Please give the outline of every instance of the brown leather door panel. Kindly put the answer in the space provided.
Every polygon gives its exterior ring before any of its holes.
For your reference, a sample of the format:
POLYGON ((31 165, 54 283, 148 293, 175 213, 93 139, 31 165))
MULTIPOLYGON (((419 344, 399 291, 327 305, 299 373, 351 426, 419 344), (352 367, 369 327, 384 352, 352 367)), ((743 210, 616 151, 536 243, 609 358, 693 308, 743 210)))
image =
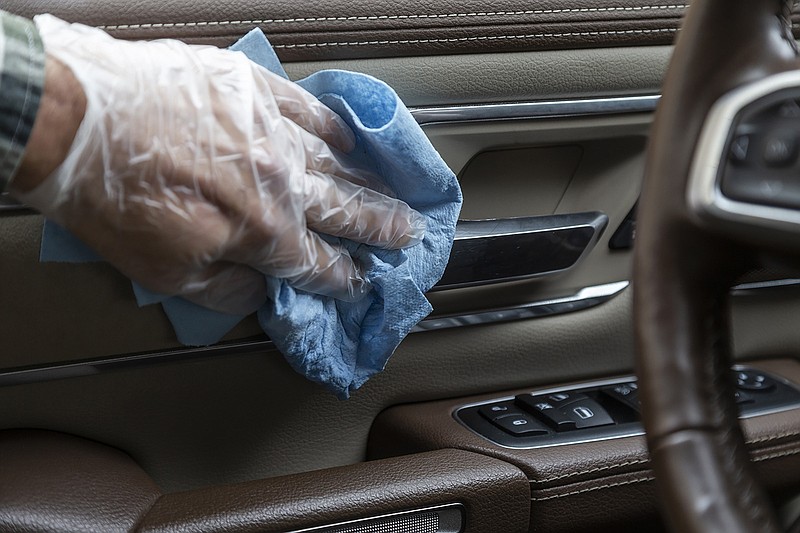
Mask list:
MULTIPOLYGON (((405 437, 418 440, 412 446, 398 436, 394 448, 367 444, 372 426, 382 412, 402 406, 629 373, 633 363, 629 250, 610 250, 609 241, 637 200, 651 112, 685 4, 636 0, 555 0, 534 4, 517 0, 443 2, 202 0, 198 1, 6 0, 1 8, 29 16, 47 10, 65 19, 99 25, 122 39, 172 37, 226 47, 254 26, 264 29, 294 80, 324 68, 344 68, 374 75, 389 82, 412 109, 446 112, 493 105, 579 103, 570 112, 427 122, 423 128, 461 180, 466 196, 464 218, 507 217, 602 212, 610 222, 590 253, 571 270, 548 277, 429 293, 435 310, 427 329, 410 334, 382 372, 344 402, 295 373, 264 335, 253 316, 243 321, 217 347, 181 347, 160 306, 137 307, 129 281, 106 264, 38 263, 42 217, 25 209, 0 212, 0 414, 0 526, 23 527, 27 503, 42 495, 42 518, 55 517, 67 507, 101 515, 139 531, 287 531, 448 504, 462 505, 468 532, 534 530, 531 497, 550 497, 506 456, 467 446, 469 451, 427 446, 437 435, 428 418, 405 437), (64 487, 97 499, 70 500, 64 487), (624 111, 601 108, 609 102, 634 106, 624 111), (36 477, 18 470, 23 464, 38 469, 36 477), (528 312, 509 317, 507 309, 528 312), (643 108, 635 98, 651 98, 643 108)), ((796 291, 786 289, 742 297, 734 312, 738 357, 795 356, 800 348, 796 291)), ((552 478, 572 474, 555 463, 552 478)), ((636 461, 645 461, 636 442, 636 461)))
POLYGON ((505 0, 488 4, 482 0, 426 2, 416 0, 402 3, 377 1, 357 2, 343 0, 322 3, 282 0, 265 5, 245 0, 221 3, 210 0, 191 2, 160 2, 149 0, 132 5, 122 0, 103 2, 84 0, 67 3, 11 0, 5 8, 28 16, 47 9, 68 20, 99 26, 117 36, 134 39, 147 39, 168 37, 223 46, 229 46, 242 34, 258 25, 269 35, 281 58, 288 61, 498 52, 666 44, 671 43, 686 7, 686 3, 593 0, 578 4, 562 0, 534 6, 518 0, 505 0))

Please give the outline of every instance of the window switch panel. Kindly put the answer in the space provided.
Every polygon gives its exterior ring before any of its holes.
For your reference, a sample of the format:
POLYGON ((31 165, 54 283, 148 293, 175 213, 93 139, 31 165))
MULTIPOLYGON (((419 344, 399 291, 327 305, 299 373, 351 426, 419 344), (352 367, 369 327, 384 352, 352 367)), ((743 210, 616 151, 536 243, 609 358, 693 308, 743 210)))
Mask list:
MULTIPOLYGON (((479 434, 493 442, 511 448, 534 448, 567 444, 642 434, 638 385, 634 377, 628 376, 536 391, 465 406, 456 410, 454 417, 479 434)), ((800 388, 782 378, 754 368, 738 365, 733 368, 733 378, 736 385, 736 401, 743 416, 750 416, 781 410, 800 408, 800 388)))

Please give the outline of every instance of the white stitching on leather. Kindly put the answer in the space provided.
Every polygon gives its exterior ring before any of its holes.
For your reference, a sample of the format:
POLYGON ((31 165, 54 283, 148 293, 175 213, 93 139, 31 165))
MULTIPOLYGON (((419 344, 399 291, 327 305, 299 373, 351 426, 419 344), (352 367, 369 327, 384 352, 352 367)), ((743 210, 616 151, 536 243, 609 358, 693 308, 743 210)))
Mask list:
POLYGON ((510 16, 552 14, 587 13, 602 12, 629 12, 653 10, 686 9, 688 4, 671 4, 665 5, 627 6, 598 8, 576 8, 512 11, 477 12, 433 14, 391 15, 365 16, 308 17, 280 19, 262 19, 219 21, 162 23, 125 24, 99 26, 100 29, 108 30, 146 29, 219 26, 238 25, 282 24, 316 22, 336 22, 359 21, 435 19, 452 18, 480 18, 500 16, 510 16))
POLYGON ((642 464, 649 462, 649 459, 640 459, 621 463, 596 467, 582 472, 573 472, 539 480, 531 480, 530 483, 542 484, 574 477, 577 477, 623 467, 642 464))
POLYGON ((783 438, 796 437, 800 436, 800 432, 794 431, 790 432, 787 432, 775 435, 772 435, 751 440, 746 440, 747 444, 755 444, 768 442, 783 439, 783 438))
MULTIPOLYGON (((537 480, 530 480, 530 484, 544 484, 556 481, 592 474, 609 470, 648 463, 650 459, 637 459, 615 464, 600 466, 579 472, 574 472, 537 480)), ((800 432, 793 431, 772 435, 751 440, 747 440, 747 445, 761 444, 786 438, 800 436, 800 432)), ((788 452, 781 452, 771 455, 755 458, 754 461, 760 461, 783 456, 796 454, 800 454, 800 449, 788 452)))
MULTIPOLYGON (((543 501, 581 494, 594 491, 644 482, 653 481, 656 477, 651 475, 644 478, 604 484, 599 486, 589 487, 575 491, 547 496, 537 497, 532 497, 531 501, 543 501)), ((779 458, 794 455, 800 454, 800 449, 796 449, 780 452, 778 452, 764 456, 754 458, 753 461, 757 462, 779 458)))
POLYGON ((657 29, 615 30, 587 32, 550 33, 517 35, 481 36, 439 39, 419 39, 367 41, 308 43, 273 45, 276 49, 310 48, 325 47, 350 46, 363 46, 409 44, 449 43, 483 41, 504 40, 516 40, 540 38, 582 37, 589 36, 618 35, 661 33, 674 33, 679 31, 675 28, 662 28, 657 29))
POLYGON ((540 497, 532 497, 531 501, 543 501, 581 494, 589 492, 638 483, 652 481, 656 478, 653 476, 649 476, 644 478, 624 481, 586 488, 580 490, 559 494, 540 497))
POLYGON ((792 449, 794 450, 789 450, 781 452, 777 452, 763 456, 758 457, 753 459, 754 462, 764 461, 788 456, 800 454, 800 449, 792 449))

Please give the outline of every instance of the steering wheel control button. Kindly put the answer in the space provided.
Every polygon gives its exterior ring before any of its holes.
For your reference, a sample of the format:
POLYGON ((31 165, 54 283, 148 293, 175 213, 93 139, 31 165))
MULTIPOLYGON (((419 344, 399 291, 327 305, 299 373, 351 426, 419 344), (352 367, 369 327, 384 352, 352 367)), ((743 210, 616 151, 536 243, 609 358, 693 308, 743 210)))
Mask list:
POLYGON ((504 415, 493 420, 493 423, 505 431, 516 436, 526 436, 545 435, 549 433, 548 429, 530 415, 525 413, 517 412, 518 413, 504 415))
POLYGON ((772 95, 745 107, 728 127, 732 134, 724 149, 720 166, 713 178, 714 200, 708 200, 712 195, 707 189, 705 198, 714 205, 718 213, 725 212, 739 217, 783 220, 788 214, 763 209, 759 206, 779 207, 794 210, 800 209, 800 136, 800 102, 794 94, 772 95))
POLYGON ((735 371, 736 382, 738 388, 745 391, 762 392, 770 391, 776 387, 775 380, 759 372, 747 371, 735 371))
POLYGON ((513 402, 505 402, 501 403, 494 403, 490 405, 486 405, 479 408, 481 415, 491 421, 503 416, 506 416, 510 414, 517 414, 521 412, 514 406, 513 402))
POLYGON ((638 384, 635 382, 627 382, 603 388, 602 391, 605 395, 615 400, 620 402, 637 411, 640 410, 641 404, 638 395, 638 384))
POLYGON ((791 131, 784 130, 770 134, 765 138, 762 149, 762 158, 765 164, 770 167, 775 168, 789 167, 794 163, 797 158, 798 146, 797 135, 791 131))
POLYGON ((785 118, 794 119, 800 118, 800 104, 797 100, 791 99, 786 101, 779 106, 778 113, 781 118, 785 118))
POLYGON ((729 157, 732 162, 741 164, 746 162, 750 145, 751 139, 749 135, 738 135, 732 142, 729 151, 729 157))

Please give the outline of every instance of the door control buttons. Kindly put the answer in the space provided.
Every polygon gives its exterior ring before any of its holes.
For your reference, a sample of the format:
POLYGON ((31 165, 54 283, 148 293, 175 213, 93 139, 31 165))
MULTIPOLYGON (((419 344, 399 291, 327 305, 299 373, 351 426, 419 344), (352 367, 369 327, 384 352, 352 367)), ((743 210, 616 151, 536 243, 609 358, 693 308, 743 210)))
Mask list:
MULTIPOLYGON (((621 377, 541 392, 532 392, 462 407, 453 415, 468 427, 493 442, 512 448, 535 448, 643 434, 640 420, 640 404, 638 383, 631 377, 621 377)), ((735 400, 743 417, 800 407, 800 391, 797 386, 781 378, 750 367, 737 366, 731 371, 736 385, 735 400)))
POLYGON ((617 384, 603 388, 602 391, 605 395, 615 400, 620 402, 637 411, 640 411, 640 401, 638 395, 638 384, 635 382, 617 384))
POLYGON ((600 404, 583 393, 567 392, 560 392, 547 395, 532 396, 523 394, 516 397, 517 403, 525 409, 533 413, 559 432, 601 426, 615 423, 614 421, 605 409, 600 404))
POLYGON ((519 412, 512 402, 503 402, 501 403, 495 403, 481 407, 479 409, 480 414, 491 421, 499 417, 519 412))
POLYGON ((607 412, 597 401, 585 398, 542 413, 545 417, 547 422, 558 431, 567 431, 575 429, 582 429, 602 426, 615 423, 607 412))
POLYGON ((493 423, 510 434, 520 436, 545 435, 549 433, 548 429, 530 415, 522 412, 504 415, 494 419, 493 423))

